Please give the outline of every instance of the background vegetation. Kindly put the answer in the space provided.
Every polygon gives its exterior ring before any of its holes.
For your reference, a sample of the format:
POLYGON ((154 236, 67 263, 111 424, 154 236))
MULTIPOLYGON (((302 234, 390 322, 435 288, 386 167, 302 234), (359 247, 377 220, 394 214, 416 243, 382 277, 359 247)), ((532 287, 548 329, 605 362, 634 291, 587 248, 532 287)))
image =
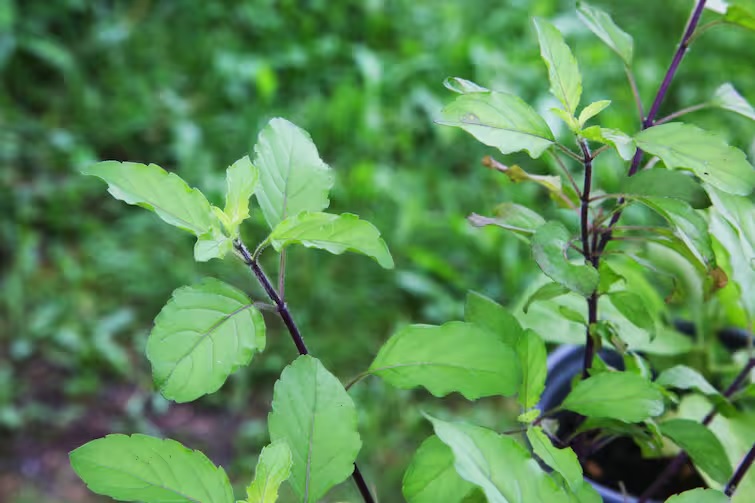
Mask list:
MULTIPOLYGON (((459 132, 433 125, 433 118, 450 95, 441 85, 446 76, 463 76, 491 88, 513 92, 545 111, 553 105, 529 18, 536 15, 553 18, 573 48, 586 81, 584 102, 613 98, 604 125, 632 130, 638 119, 619 61, 577 21, 571 1, 407 0, 271 0, 186 2, 81 0, 48 2, 0 1, 0 501, 94 501, 67 467, 67 451, 110 431, 163 433, 207 452, 242 484, 253 472, 254 454, 267 441, 265 424, 274 378, 296 354, 282 327, 272 323, 269 348, 248 371, 239 372, 220 394, 183 406, 170 405, 154 393, 143 349, 151 321, 175 288, 211 274, 258 294, 242 263, 193 263, 190 236, 165 227, 152 215, 110 199, 99 181, 79 175, 79 168, 99 159, 155 162, 219 199, 226 166, 247 152, 261 127, 270 117, 283 116, 308 130, 337 175, 332 211, 354 211, 380 228, 396 259, 397 270, 386 272, 362 257, 290 250, 286 297, 313 352, 344 381, 365 368, 391 330, 410 321, 440 323, 460 316, 466 289, 477 289, 503 303, 511 303, 535 273, 522 245, 489 229, 473 230, 464 219, 472 211, 487 211, 500 201, 550 201, 535 187, 513 184, 479 165, 481 156, 494 153, 459 132)), ((400 479, 409 454, 429 430, 406 401, 422 402, 424 393, 400 393, 368 380, 353 390, 361 415, 364 447, 359 460, 384 501, 399 501, 400 479)), ((666 104, 666 113, 706 100, 724 78, 753 102, 752 69, 755 53, 751 35, 731 27, 709 31, 687 57, 666 104)), ((691 7, 691 1, 633 2, 598 2, 635 38, 638 84, 647 103, 663 75, 691 7)), ((732 144, 752 154, 753 126, 744 117, 712 111, 689 118, 703 127, 721 131, 732 144)), ((603 162, 598 182, 610 188, 623 166, 603 162)), ((496 425, 496 401, 470 411, 479 421, 496 425)), ((244 232, 249 243, 264 237, 260 215, 244 232)), ((522 159, 530 171, 547 172, 550 166, 522 159)), ((331 497, 351 498, 350 486, 331 497)))

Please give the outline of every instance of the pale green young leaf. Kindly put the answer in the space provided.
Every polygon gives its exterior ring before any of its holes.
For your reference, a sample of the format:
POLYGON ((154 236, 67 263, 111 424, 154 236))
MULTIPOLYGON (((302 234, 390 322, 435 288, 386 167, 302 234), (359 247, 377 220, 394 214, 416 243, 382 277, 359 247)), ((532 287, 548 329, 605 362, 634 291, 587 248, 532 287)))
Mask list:
POLYGON ((637 374, 622 372, 604 372, 588 378, 579 382, 569 394, 562 404, 563 408, 576 412, 589 417, 600 417, 616 419, 627 422, 639 422, 660 415, 664 409, 663 396, 657 387, 651 382, 637 374))
POLYGON ((495 209, 495 217, 487 217, 473 213, 468 218, 469 222, 476 227, 481 227, 491 225, 499 227, 512 232, 519 238, 527 242, 529 236, 533 235, 537 229, 546 222, 544 218, 529 208, 513 203, 503 203, 495 209))
POLYGON ((675 235, 682 241, 697 260, 707 269, 711 269, 717 267, 711 239, 705 219, 690 206, 683 201, 675 199, 658 197, 639 197, 637 200, 657 213, 671 225, 675 235))
POLYGON ((550 278, 560 284, 586 297, 594 292, 598 284, 599 279, 597 270, 589 264, 575 264, 569 261, 566 256, 571 238, 568 230, 559 222, 553 221, 540 226, 533 237, 531 243, 533 256, 540 269, 550 278))
POLYGON ((436 436, 432 435, 426 439, 416 451, 403 477, 402 492, 408 503, 437 503, 441 501, 449 503, 460 503, 476 488, 473 484, 461 478, 457 473, 454 467, 454 457, 451 449, 436 436))
POLYGON ((523 334, 517 342, 515 348, 520 361, 520 366, 522 370, 522 381, 517 398, 520 404, 525 410, 535 406, 537 404, 544 389, 547 372, 547 364, 546 366, 547 353, 544 341, 533 331, 528 329, 523 334))
POLYGON ((663 197, 680 199, 688 203, 695 209, 703 209, 712 205, 706 190, 691 176, 679 171, 659 168, 640 171, 632 177, 625 177, 620 185, 622 193, 628 196, 640 196, 663 197))
POLYGON ((357 413, 352 400, 338 379, 329 372, 317 359, 307 355, 302 355, 284 369, 279 380, 275 384, 271 412, 268 418, 270 437, 273 442, 284 440, 292 451, 293 467, 289 481, 304 503, 318 502, 330 488, 348 478, 354 470, 353 464, 361 447, 361 442, 357 429, 357 413))
POLYGON ((689 455, 695 465, 718 483, 725 484, 732 475, 732 467, 725 450, 719 439, 705 426, 697 421, 686 419, 671 419, 660 424, 660 428, 663 435, 669 438, 689 455))
POLYGON ((523 330, 514 316, 502 306, 491 299, 479 293, 473 291, 469 291, 466 298, 464 315, 467 322, 476 324, 488 330, 499 337, 503 342, 510 346, 514 346, 523 334, 523 330))
POLYGON ((444 86, 451 91, 460 94, 476 93, 485 92, 489 92, 490 90, 471 81, 457 77, 449 77, 444 80, 444 86))
POLYGON ((755 121, 755 110, 751 104, 741 95, 736 90, 731 83, 725 83, 716 89, 710 104, 717 107, 733 112, 755 121))
POLYGON ((536 502, 565 503, 569 501, 569 497, 540 467, 527 451, 515 440, 485 428, 463 423, 450 423, 426 415, 432 423, 436 434, 453 452, 456 471, 461 477, 482 489, 489 503, 529 503, 536 502))
POLYGON ((598 114, 606 108, 611 104, 611 100, 602 100, 595 102, 591 103, 583 108, 579 115, 578 120, 580 128, 584 127, 585 123, 598 114))
POLYGON ((338 215, 325 213, 311 213, 306 211, 285 219, 274 227, 268 239, 278 252, 290 244, 300 244, 306 247, 322 249, 334 254, 341 254, 346 251, 358 252, 373 258, 383 267, 387 269, 393 268, 394 264, 392 257, 384 241, 380 236, 380 232, 369 222, 362 220, 356 215, 346 213, 338 215))
POLYGON ((651 338, 655 330, 655 318, 647 308, 641 296, 636 293, 629 291, 623 290, 609 293, 608 297, 613 306, 633 324, 651 334, 651 338))
POLYGON ((308 133, 287 120, 280 118, 273 118, 260 133, 254 149, 255 155, 253 164, 259 169, 259 183, 255 189, 255 193, 268 225, 272 229, 287 217, 294 216, 303 211, 318 212, 328 207, 329 203, 328 193, 332 186, 334 177, 330 168, 320 158, 316 147, 308 133))
POLYGON ((551 88, 551 92, 562 104, 566 112, 573 116, 579 103, 582 91, 582 82, 577 62, 558 29, 549 22, 539 18, 535 18, 534 23, 537 33, 542 57, 547 67, 551 88))
POLYGON ((616 25, 609 14, 596 7, 592 6, 585 2, 579 1, 577 7, 578 16, 586 26, 620 57, 626 66, 630 66, 633 58, 633 38, 616 25))
POLYGON ((521 371, 516 353, 512 347, 503 343, 497 335, 472 323, 450 322, 441 326, 411 325, 399 330, 383 345, 369 369, 370 374, 377 375, 394 386, 404 389, 422 386, 435 396, 444 396, 452 392, 458 392, 468 399, 473 400, 485 396, 503 395, 510 396, 516 393, 521 381, 521 371))
POLYGON ((176 174, 167 172, 155 164, 148 165, 130 162, 105 161, 83 168, 82 173, 99 177, 108 184, 108 192, 116 198, 129 204, 141 206, 154 212, 166 222, 199 236, 210 230, 214 222, 210 204, 202 193, 196 188, 191 188, 176 174))
POLYGON ((579 134, 587 140, 594 141, 613 147, 621 158, 628 161, 632 159, 636 150, 635 142, 633 138, 619 130, 608 128, 602 128, 598 126, 592 126, 582 130, 579 134))
POLYGON ((724 21, 750 30, 755 31, 755 1, 751 0, 735 0, 730 2, 723 17, 724 21))
POLYGON ((237 161, 226 170, 226 182, 227 186, 225 198, 225 204, 224 213, 227 217, 229 221, 229 231, 233 237, 237 237, 239 224, 249 217, 249 201, 255 190, 259 181, 259 171, 251 162, 250 157, 246 156, 237 161))
POLYGON ((203 453, 189 449, 174 440, 156 438, 139 434, 130 435, 113 434, 92 441, 70 452, 71 467, 93 492, 121 501, 138 501, 146 503, 163 503, 168 501, 174 503, 230 503, 234 501, 232 487, 223 469, 214 465, 203 453))
POLYGON ((528 297, 523 307, 524 314, 528 312, 529 308, 534 302, 547 300, 561 296, 571 291, 570 289, 558 283, 548 282, 537 289, 528 297))
POLYGON ((541 459, 544 463, 562 476, 572 491, 577 491, 584 481, 582 470, 581 466, 574 451, 569 448, 560 449, 555 447, 548 437, 540 427, 535 426, 527 429, 526 436, 536 456, 541 459))
POLYGON ((279 440, 264 447, 261 452, 256 466, 254 479, 247 489, 247 503, 275 503, 278 498, 278 491, 281 484, 289 478, 293 462, 291 450, 285 441, 279 440))
POLYGON ((212 278, 208 278, 194 285, 178 288, 156 318, 154 327, 149 335, 146 352, 152 366, 154 381, 163 396, 177 402, 187 402, 215 391, 221 387, 229 375, 250 362, 255 352, 263 351, 265 344, 265 325, 261 314, 245 294, 232 286, 212 278))
POLYGON ((201 262, 205 262, 215 258, 222 259, 228 253, 232 251, 233 247, 233 240, 222 232, 219 227, 213 227, 211 230, 198 237, 194 247, 194 256, 196 261, 201 262))
POLYGON ((658 156, 667 167, 690 170, 700 179, 727 193, 748 196, 755 186, 755 169, 747 160, 744 153, 740 150, 727 144, 719 135, 705 131, 695 126, 681 123, 667 123, 645 129, 634 137, 638 146, 650 154, 658 156))
POLYGON ((532 158, 537 158, 555 142, 554 137, 546 122, 528 105, 518 97, 511 94, 491 91, 462 94, 442 110, 439 124, 462 128, 484 144, 497 148, 505 154, 526 150, 532 158))
POLYGON ((517 416, 517 421, 527 424, 531 423, 537 419, 540 415, 541 411, 537 408, 534 408, 522 413, 517 416))
POLYGON ((719 491, 712 489, 697 488, 674 495, 667 499, 665 503, 729 503, 730 499, 726 495, 719 491))

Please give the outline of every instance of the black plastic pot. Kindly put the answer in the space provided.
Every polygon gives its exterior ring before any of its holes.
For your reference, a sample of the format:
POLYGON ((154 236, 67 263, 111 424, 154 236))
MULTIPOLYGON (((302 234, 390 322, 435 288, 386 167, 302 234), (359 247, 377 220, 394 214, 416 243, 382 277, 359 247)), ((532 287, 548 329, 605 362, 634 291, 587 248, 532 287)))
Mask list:
MULTIPOLYGON (((540 408, 544 411, 551 409, 563 402, 570 390, 572 378, 582 372, 582 368, 584 356, 584 346, 565 345, 560 347, 548 356, 548 374, 545 388, 540 401, 540 408)), ((638 498, 630 497, 626 499, 621 493, 586 478, 602 497, 605 503, 636 503, 638 498)), ((623 367, 622 359, 618 354, 611 352, 600 353, 608 364, 618 368, 623 367)))

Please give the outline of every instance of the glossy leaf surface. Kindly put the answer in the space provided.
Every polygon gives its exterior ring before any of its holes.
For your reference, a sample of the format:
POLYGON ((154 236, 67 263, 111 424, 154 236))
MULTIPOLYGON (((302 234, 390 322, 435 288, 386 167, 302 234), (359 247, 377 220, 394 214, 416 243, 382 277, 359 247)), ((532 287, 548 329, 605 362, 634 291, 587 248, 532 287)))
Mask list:
POLYGON ((563 407, 589 417, 600 417, 617 419, 627 422, 639 422, 659 415, 664 411, 663 397, 660 391, 648 380, 636 374, 624 372, 607 372, 595 375, 579 382, 569 394, 562 404, 563 407))

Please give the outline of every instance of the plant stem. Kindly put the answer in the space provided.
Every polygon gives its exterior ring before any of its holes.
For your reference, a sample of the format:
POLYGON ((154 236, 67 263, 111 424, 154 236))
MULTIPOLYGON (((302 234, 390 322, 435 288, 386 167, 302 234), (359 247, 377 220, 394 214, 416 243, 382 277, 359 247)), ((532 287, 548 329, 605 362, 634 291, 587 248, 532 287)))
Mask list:
MULTIPOLYGON (((705 6, 706 0, 698 0, 692 12, 684 33, 675 53, 671 63, 657 92, 650 110, 642 123, 641 129, 644 130, 650 127, 654 124, 655 118, 666 95, 677 70, 683 58, 686 53, 705 6)), ((608 231, 602 236, 596 252, 597 256, 601 254, 611 239, 613 226, 619 221, 622 211, 615 213, 610 222, 608 227, 608 231)), ((636 151, 628 172, 628 176, 633 176, 638 170, 644 154, 644 153, 639 147, 636 151)), ((620 198, 619 203, 623 204, 624 200, 620 198)))
POLYGON ((639 120, 642 121, 644 118, 644 110, 642 102, 633 72, 629 66, 625 64, 625 73, 631 89, 635 102, 639 116, 639 120))
MULTIPOLYGON (((234 247, 246 264, 250 268, 272 302, 276 305, 277 310, 288 330, 298 351, 302 355, 310 354, 301 334, 291 315, 287 306, 281 297, 277 293, 257 261, 250 253, 245 244, 238 239, 234 241, 234 247)), ((354 469, 352 477, 365 503, 374 503, 374 500, 368 487, 356 463, 354 463, 354 469)))
MULTIPOLYGON (((680 452, 649 487, 643 493, 640 498, 638 503, 645 503, 661 488, 666 485, 671 478, 682 468, 689 458, 686 452, 680 452)), ((723 393, 724 398, 729 398, 744 382, 747 378, 755 365, 755 357, 752 357, 730 385, 723 393)), ((707 427, 712 421, 717 411, 714 407, 705 417, 701 423, 707 427)), ((753 460, 750 460, 750 466, 753 460)))
MULTIPOLYGON (((593 167, 592 162, 593 158, 588 145, 584 139, 579 139, 579 145, 582 150, 585 170, 584 179, 584 185, 581 194, 580 221, 582 245, 585 260, 589 262, 597 269, 599 264, 599 256, 595 255, 590 240, 590 223, 589 219, 590 197, 593 167)), ((585 379, 589 376, 589 369, 591 368, 595 353, 595 342, 590 331, 590 326, 597 322, 597 309, 598 297, 597 292, 593 292, 588 299, 588 326, 586 330, 585 348, 582 378, 585 379)))
POLYGON ((706 108, 710 106, 707 102, 698 104, 683 108, 663 118, 656 121, 655 122, 656 125, 662 124, 670 121, 686 114, 706 108))
POLYGON ((729 497, 732 497, 742 479, 743 479, 748 470, 755 460, 755 444, 753 444, 749 451, 740 463, 732 477, 726 485, 724 490, 724 494, 729 497))

